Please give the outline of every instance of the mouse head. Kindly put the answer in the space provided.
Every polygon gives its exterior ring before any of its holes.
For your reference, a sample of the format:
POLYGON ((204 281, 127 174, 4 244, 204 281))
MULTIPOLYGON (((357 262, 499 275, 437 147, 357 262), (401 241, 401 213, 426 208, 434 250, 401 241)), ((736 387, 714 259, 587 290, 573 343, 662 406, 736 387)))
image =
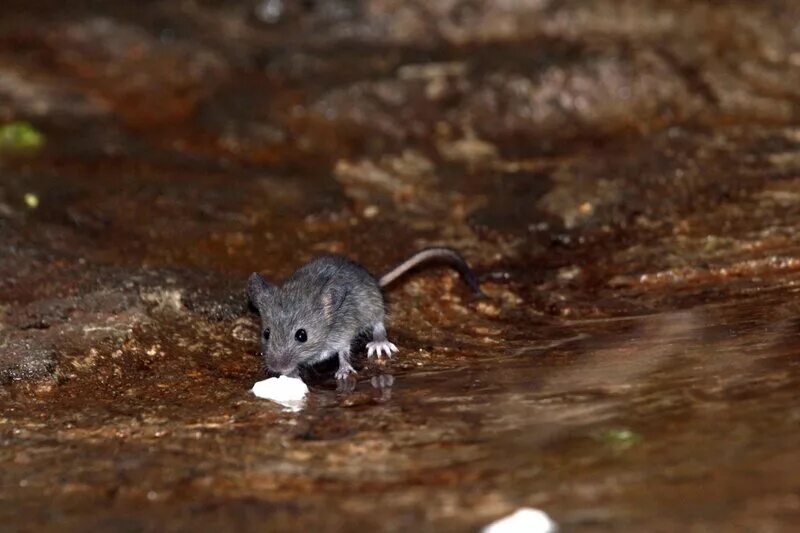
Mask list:
POLYGON ((332 284, 324 284, 317 289, 307 285, 290 282, 280 287, 266 281, 261 275, 254 273, 249 278, 247 294, 251 305, 257 309, 261 319, 261 351, 269 371, 283 375, 296 376, 300 366, 311 364, 320 360, 322 355, 331 348, 329 340, 333 315, 339 308, 345 296, 332 284))

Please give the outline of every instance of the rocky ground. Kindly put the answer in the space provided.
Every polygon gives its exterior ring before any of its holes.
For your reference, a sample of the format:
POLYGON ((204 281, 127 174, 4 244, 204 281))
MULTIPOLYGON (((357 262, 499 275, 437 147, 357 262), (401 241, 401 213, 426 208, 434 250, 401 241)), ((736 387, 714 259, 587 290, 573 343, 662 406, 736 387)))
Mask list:
POLYGON ((525 504, 545 509, 566 530, 790 531, 800 518, 800 407, 800 301, 800 6, 793 2, 486 0, 75 2, 5 0, 0 7, 0 520, 6 530, 302 530, 471 531, 525 504), (391 287, 389 334, 402 351, 388 363, 357 358, 359 380, 354 391, 338 390, 328 367, 310 370, 311 398, 301 413, 287 413, 247 392, 264 374, 257 347, 258 327, 244 300, 245 279, 254 270, 279 280, 316 254, 345 253, 379 274, 421 247, 435 244, 458 247, 476 268, 489 299, 474 301, 452 272, 431 268, 391 287))

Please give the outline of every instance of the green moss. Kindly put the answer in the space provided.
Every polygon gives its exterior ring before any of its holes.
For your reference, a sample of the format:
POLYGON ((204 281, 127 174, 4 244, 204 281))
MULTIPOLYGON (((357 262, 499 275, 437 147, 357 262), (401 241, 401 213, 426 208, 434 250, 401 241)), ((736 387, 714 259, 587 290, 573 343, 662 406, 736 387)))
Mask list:
POLYGON ((612 448, 617 451, 621 451, 626 450, 639 443, 643 437, 639 434, 629 429, 623 428, 612 428, 601 432, 598 436, 598 439, 612 448))
POLYGON ((28 122, 19 121, 0 125, 0 149, 13 150, 38 149, 43 145, 45 140, 44 135, 28 122))

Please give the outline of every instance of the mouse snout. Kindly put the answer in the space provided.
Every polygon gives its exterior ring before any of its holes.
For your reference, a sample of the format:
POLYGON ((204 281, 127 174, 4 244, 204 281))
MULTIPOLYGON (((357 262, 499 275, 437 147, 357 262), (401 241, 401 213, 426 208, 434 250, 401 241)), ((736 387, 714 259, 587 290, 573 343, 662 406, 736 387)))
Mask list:
POLYGON ((298 377, 299 372, 296 366, 291 366, 287 367, 280 368, 270 367, 268 370, 268 374, 271 376, 277 376, 298 377))
POLYGON ((270 361, 267 362, 268 372, 278 375, 283 375, 291 377, 296 377, 298 373, 297 365, 288 357, 277 357, 270 361))

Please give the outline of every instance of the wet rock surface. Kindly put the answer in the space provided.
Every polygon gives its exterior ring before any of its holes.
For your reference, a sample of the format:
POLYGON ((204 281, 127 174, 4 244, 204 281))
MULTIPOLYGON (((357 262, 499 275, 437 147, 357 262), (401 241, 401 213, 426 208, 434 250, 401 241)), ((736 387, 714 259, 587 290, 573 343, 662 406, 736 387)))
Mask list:
POLYGON ((0 122, 27 121, 45 136, 43 146, 0 150, 0 515, 4 527, 80 530, 299 529, 474 530, 525 505, 546 510, 565 530, 791 530, 800 518, 799 346, 800 218, 800 12, 793 2, 319 1, 84 3, 8 1, 0 7, 0 122), (329 367, 308 371, 311 393, 305 410, 291 414, 248 393, 265 372, 257 353, 258 323, 245 306, 243 285, 252 270, 279 280, 316 254, 345 253, 378 274, 421 247, 435 243, 457 247, 473 262, 489 299, 474 301, 455 276, 438 268, 418 273, 386 291, 391 305, 389 335, 402 351, 390 362, 357 358, 358 381, 338 389, 329 367))

